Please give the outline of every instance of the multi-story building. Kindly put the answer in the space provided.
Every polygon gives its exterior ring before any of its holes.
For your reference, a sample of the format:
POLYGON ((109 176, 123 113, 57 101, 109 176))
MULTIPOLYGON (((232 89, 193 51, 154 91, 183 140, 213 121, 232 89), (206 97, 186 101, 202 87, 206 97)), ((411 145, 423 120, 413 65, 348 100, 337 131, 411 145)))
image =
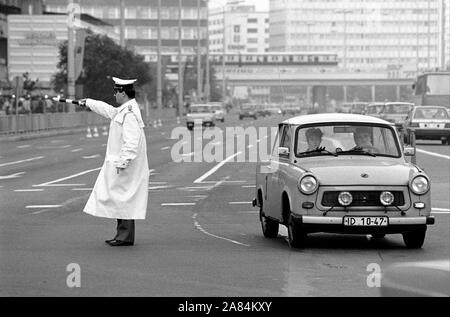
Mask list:
POLYGON ((229 1, 226 5, 218 7, 216 6, 211 8, 209 18, 209 48, 211 53, 224 53, 233 53, 237 52, 246 53, 263 53, 268 51, 269 43, 269 13, 265 12, 257 11, 255 5, 244 5, 234 2, 229 1))
POLYGON ((444 17, 443 21, 444 25, 443 30, 443 42, 444 47, 443 51, 444 57, 444 63, 446 68, 450 70, 450 2, 447 0, 443 0, 442 7, 442 13, 444 17))
POLYGON ((384 68, 399 69, 413 73, 421 69, 434 68, 439 66, 439 14, 440 0, 419 1, 415 0, 364 0, 270 0, 270 36, 269 45, 271 51, 329 51, 338 53, 341 67, 351 70, 367 70, 384 68))
MULTIPOLYGON (((157 56, 159 15, 158 14, 158 0, 78 0, 82 13, 88 14, 114 26, 114 32, 120 35, 121 27, 121 1, 123 1, 124 7, 125 36, 126 46, 134 49, 136 53, 143 55, 147 61, 155 61, 157 56)), ((199 46, 203 53, 206 47, 208 13, 206 0, 182 0, 181 5, 182 42, 183 54, 197 54, 199 46)), ((161 54, 166 55, 176 55, 178 51, 179 25, 179 0, 161 0, 161 54)), ((67 1, 55 0, 45 0, 46 10, 50 12, 67 12, 67 1)))
MULTIPOLYGON (((8 25, 8 75, 10 82, 15 77, 27 73, 32 80, 38 80, 40 89, 50 89, 53 75, 58 71, 57 66, 59 59, 59 45, 68 39, 67 15, 52 14, 36 15, 8 15, 7 19, 8 25)), ((95 33, 107 35, 118 43, 120 37, 112 32, 112 26, 92 17, 83 14, 74 20, 74 27, 78 29, 89 29, 95 33)))

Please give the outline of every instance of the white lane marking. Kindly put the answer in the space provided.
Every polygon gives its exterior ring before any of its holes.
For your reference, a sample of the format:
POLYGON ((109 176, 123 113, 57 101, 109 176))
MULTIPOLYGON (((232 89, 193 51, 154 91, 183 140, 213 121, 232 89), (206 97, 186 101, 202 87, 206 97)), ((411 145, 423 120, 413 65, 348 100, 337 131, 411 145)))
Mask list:
POLYGON ((252 202, 229 202, 230 205, 239 205, 248 204, 252 204, 252 202))
POLYGON ((79 152, 83 150, 82 148, 78 148, 78 149, 71 150, 72 154, 73 153, 79 152))
POLYGON ((45 190, 43 189, 17 189, 19 190, 14 190, 14 192, 41 192, 45 190))
POLYGON ((35 148, 37 149, 65 149, 71 147, 71 145, 65 145, 63 146, 39 146, 35 148))
POLYGON ((57 143, 62 143, 66 141, 63 140, 54 140, 50 142, 54 144, 57 143))
POLYGON ((27 162, 38 160, 45 158, 45 156, 38 156, 40 157, 36 157, 28 159, 22 160, 11 162, 0 164, 0 167, 8 166, 11 165, 18 164, 22 163, 27 162))
POLYGON ((165 185, 168 183, 166 182, 149 182, 149 185, 165 185))
POLYGON ((161 148, 161 151, 169 150, 171 148, 169 147, 165 147, 161 148))
POLYGON ((94 189, 92 188, 73 188, 72 191, 91 191, 94 189))
POLYGON ((436 208, 432 208, 432 213, 435 214, 450 214, 450 209, 436 208))
POLYGON ((204 180, 213 174, 218 170, 224 165, 228 162, 235 158, 237 156, 243 153, 241 152, 237 152, 229 157, 218 164, 213 168, 202 176, 193 182, 196 184, 202 183, 204 180))
POLYGON ((0 180, 11 179, 19 178, 20 177, 27 172, 20 172, 18 173, 17 173, 5 176, 0 176, 0 180))
POLYGON ((17 146, 17 150, 18 149, 28 148, 32 146, 30 145, 23 145, 21 146, 17 146))
POLYGON ((194 206, 197 204, 195 203, 164 203, 160 205, 164 207, 173 206, 194 206))
POLYGON ((70 179, 87 174, 92 172, 97 171, 101 169, 101 167, 98 168, 85 171, 66 177, 52 181, 37 185, 33 185, 33 187, 55 186, 83 186, 86 184, 54 184, 56 183, 70 179))
POLYGON ((207 235, 212 237, 230 242, 234 244, 240 245, 243 246, 250 247, 250 245, 246 244, 233 240, 215 235, 208 232, 204 229, 202 227, 197 220, 197 214, 194 214, 192 217, 194 221, 194 226, 201 232, 207 235))
POLYGON ((259 211, 239 211, 238 214, 259 214, 259 211))
POLYGON ((155 190, 168 189, 174 187, 172 186, 163 185, 161 186, 150 186, 149 185, 148 190, 155 190))
POLYGON ((47 208, 59 208, 63 206, 61 205, 30 205, 25 207, 27 208, 25 209, 30 209, 47 208))
POLYGON ((254 145, 248 145, 247 148, 249 149, 254 147, 254 145))
POLYGON ((101 157, 101 155, 97 154, 96 155, 88 156, 82 156, 83 159, 92 159, 101 157))
POLYGON ((423 150, 419 149, 417 149, 417 153, 418 152, 432 156, 433 156, 446 159, 450 160, 450 156, 440 154, 436 153, 423 150))
POLYGON ((244 186, 240 186, 243 188, 256 188, 256 185, 242 185, 244 186))

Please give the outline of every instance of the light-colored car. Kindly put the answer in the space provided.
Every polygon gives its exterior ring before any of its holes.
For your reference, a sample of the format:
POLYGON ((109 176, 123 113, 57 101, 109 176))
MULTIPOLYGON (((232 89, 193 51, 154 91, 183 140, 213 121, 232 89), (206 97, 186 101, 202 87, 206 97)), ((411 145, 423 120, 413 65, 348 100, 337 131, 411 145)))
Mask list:
POLYGON ((188 115, 187 113, 186 119, 187 129, 192 130, 196 125, 200 125, 204 127, 211 127, 215 126, 215 115, 213 109, 210 105, 206 104, 194 104, 189 107, 188 115))
POLYGON ((210 102, 209 104, 212 108, 214 112, 216 122, 217 121, 225 122, 226 111, 222 103, 220 102, 210 102))
POLYGON ((427 225, 434 224, 434 218, 431 214, 431 180, 421 168, 407 161, 406 156, 415 156, 415 148, 411 147, 402 148, 397 131, 391 123, 370 116, 349 114, 318 114, 295 117, 280 123, 278 135, 269 160, 258 162, 256 174, 256 197, 252 204, 259 207, 263 235, 268 238, 277 238, 280 223, 288 227, 288 239, 290 247, 302 247, 308 233, 321 232, 356 234, 370 234, 376 238, 382 238, 387 234, 402 234, 407 248, 421 248, 425 240, 427 225), (319 138, 320 142, 313 144, 314 135, 319 138))
POLYGON ((382 114, 381 112, 381 118, 387 121, 394 123, 397 129, 401 132, 403 128, 404 123, 409 113, 414 107, 414 103, 398 102, 389 102, 385 104, 382 114))
POLYGON ((385 104, 386 103, 380 102, 375 102, 369 104, 366 109, 366 113, 364 114, 375 117, 380 118, 384 110, 385 104))
POLYGON ((381 279, 380 295, 386 297, 450 297, 450 260, 444 259, 442 260, 417 262, 395 263, 382 270, 381 279))
POLYGON ((408 135, 412 132, 416 133, 414 138, 424 140, 441 140, 441 144, 450 144, 450 117, 446 108, 437 106, 420 106, 414 108, 408 115, 408 116, 404 123, 404 129, 406 133, 404 143, 410 143, 411 141, 408 135))

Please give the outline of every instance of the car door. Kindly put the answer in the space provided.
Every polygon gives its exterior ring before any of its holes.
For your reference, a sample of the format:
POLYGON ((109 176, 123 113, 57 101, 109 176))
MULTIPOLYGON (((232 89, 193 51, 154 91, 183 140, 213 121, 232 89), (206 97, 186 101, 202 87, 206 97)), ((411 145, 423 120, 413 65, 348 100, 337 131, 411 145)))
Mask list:
POLYGON ((281 193, 283 181, 282 177, 285 166, 289 156, 283 155, 279 155, 278 151, 280 147, 285 147, 290 148, 290 133, 288 124, 283 124, 279 126, 279 136, 274 146, 271 157, 271 162, 270 166, 271 172, 270 176, 267 180, 267 186, 268 190, 267 195, 267 201, 268 211, 265 210, 265 214, 270 217, 281 220, 282 218, 281 201, 281 193))

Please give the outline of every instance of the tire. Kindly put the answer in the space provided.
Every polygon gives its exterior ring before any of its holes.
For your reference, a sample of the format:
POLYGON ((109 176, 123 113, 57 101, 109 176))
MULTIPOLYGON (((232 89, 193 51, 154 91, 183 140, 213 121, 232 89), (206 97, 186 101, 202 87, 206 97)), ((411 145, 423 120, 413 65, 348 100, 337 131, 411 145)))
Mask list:
POLYGON ((260 219, 262 231, 265 238, 268 238, 273 239, 278 237, 279 227, 279 223, 275 221, 264 216, 262 203, 261 201, 260 214, 260 219))
POLYGON ((301 225, 296 224, 293 219, 291 214, 289 218, 287 229, 288 229, 288 243, 290 248, 303 248, 306 240, 306 233, 302 230, 301 225))
POLYGON ((408 249, 418 249, 422 248, 425 238, 426 234, 426 230, 415 230, 417 231, 406 232, 401 235, 403 235, 403 239, 405 244, 408 249))

